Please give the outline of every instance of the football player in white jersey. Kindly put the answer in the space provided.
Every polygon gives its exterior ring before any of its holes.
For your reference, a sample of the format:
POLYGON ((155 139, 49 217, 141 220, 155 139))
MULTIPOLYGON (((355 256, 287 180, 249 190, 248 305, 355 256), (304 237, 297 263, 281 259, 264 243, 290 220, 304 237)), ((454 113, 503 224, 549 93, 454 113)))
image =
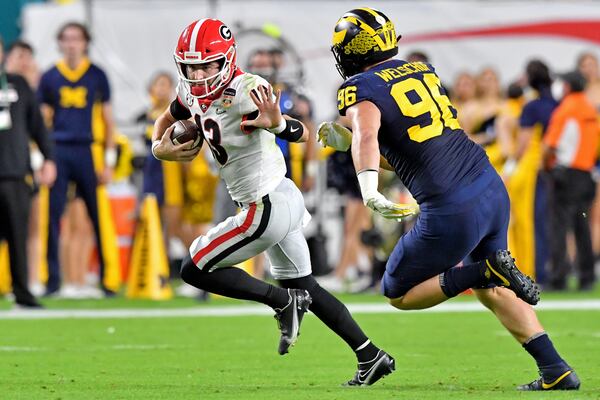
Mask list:
POLYGON ((257 301, 274 308, 282 335, 278 351, 284 355, 297 338, 300 322, 308 308, 351 347, 357 356, 359 368, 349 385, 370 385, 394 370, 394 359, 370 341, 341 302, 318 285, 312 275, 308 246, 301 230, 309 218, 301 193, 292 181, 285 178, 286 168, 282 154, 275 141, 275 135, 291 142, 306 141, 309 133, 303 123, 291 118, 282 116, 279 104, 280 93, 274 94, 268 82, 258 76, 244 72, 236 66, 236 49, 233 34, 225 24, 216 19, 201 19, 190 24, 181 34, 174 55, 179 75, 178 96, 154 124, 152 152, 160 160, 189 161, 198 154, 200 147, 190 148, 192 142, 176 145, 170 141, 174 121, 192 118, 201 129, 231 196, 241 209, 240 213, 227 219, 193 242, 182 265, 181 276, 184 281, 200 289, 233 298, 257 301), (242 270, 232 266, 263 252, 268 254, 273 276, 283 288, 277 287, 252 277, 242 270))

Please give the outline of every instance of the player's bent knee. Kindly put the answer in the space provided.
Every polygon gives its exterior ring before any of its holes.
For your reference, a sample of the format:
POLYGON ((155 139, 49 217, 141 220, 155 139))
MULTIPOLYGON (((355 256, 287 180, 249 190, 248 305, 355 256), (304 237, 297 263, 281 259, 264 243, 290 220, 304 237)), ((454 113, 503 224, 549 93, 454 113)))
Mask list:
POLYGON ((510 301, 517 298, 514 292, 506 288, 502 287, 491 287, 493 288, 479 289, 473 289, 479 301, 486 307, 491 310, 494 310, 495 306, 500 302, 510 301))
POLYGON ((401 296, 401 297, 390 299, 388 299, 390 304, 394 307, 401 310, 409 310, 413 309, 410 305, 403 301, 405 296, 401 296))
POLYGON ((180 272, 180 275, 183 281, 189 284, 193 284, 197 281, 200 274, 199 268, 195 265, 193 261, 188 254, 182 261, 180 272))

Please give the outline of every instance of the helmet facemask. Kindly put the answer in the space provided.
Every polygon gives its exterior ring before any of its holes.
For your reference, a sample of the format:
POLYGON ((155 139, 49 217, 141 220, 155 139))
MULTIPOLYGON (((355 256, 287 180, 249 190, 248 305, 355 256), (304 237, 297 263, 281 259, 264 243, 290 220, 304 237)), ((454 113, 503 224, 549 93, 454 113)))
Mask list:
POLYGON ((215 95, 228 84, 233 76, 235 55, 236 51, 234 46, 231 46, 225 55, 221 54, 216 57, 201 60, 197 59, 187 60, 183 60, 175 54, 175 60, 180 80, 186 85, 191 96, 200 99, 205 99, 215 95), (219 71, 211 76, 200 79, 193 79, 189 77, 188 71, 187 67, 192 65, 207 64, 215 61, 219 63, 219 71))
POLYGON ((331 50, 334 56, 336 63, 336 68, 339 73, 344 80, 362 71, 361 63, 358 63, 351 59, 342 55, 344 51, 340 46, 332 46, 331 50))

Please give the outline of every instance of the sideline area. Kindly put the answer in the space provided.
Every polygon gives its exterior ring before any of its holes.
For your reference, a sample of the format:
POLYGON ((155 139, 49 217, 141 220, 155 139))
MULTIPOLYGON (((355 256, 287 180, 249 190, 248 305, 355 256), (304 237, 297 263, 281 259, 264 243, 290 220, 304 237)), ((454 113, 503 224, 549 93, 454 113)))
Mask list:
MULTIPOLYGON (((0 320, 11 319, 62 319, 66 318, 87 319, 116 318, 158 318, 181 317, 225 317, 271 315, 273 311, 266 306, 258 305, 223 305, 221 306, 209 306, 189 308, 155 309, 106 309, 102 310, 94 309, 60 310, 56 309, 46 310, 24 310, 14 309, 6 311, 0 311, 0 320)), ((587 300, 551 300, 545 301, 536 306, 536 310, 566 310, 570 311, 591 310, 600 310, 600 299, 591 299, 587 300)), ((421 313, 483 312, 487 311, 479 302, 453 302, 439 305, 430 309, 417 311, 421 313)), ((346 304, 352 314, 376 314, 401 312, 386 304, 362 303, 346 304)))

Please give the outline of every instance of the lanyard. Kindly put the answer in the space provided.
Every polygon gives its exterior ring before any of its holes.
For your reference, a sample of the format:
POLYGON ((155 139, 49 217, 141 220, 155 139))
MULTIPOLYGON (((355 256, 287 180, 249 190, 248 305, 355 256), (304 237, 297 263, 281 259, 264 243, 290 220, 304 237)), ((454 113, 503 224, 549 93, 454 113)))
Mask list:
POLYGON ((8 99, 8 88, 7 75, 4 69, 0 67, 0 103, 0 107, 7 107, 11 104, 10 103, 8 99), (2 101, 1 99, 5 99, 5 101, 2 101))

